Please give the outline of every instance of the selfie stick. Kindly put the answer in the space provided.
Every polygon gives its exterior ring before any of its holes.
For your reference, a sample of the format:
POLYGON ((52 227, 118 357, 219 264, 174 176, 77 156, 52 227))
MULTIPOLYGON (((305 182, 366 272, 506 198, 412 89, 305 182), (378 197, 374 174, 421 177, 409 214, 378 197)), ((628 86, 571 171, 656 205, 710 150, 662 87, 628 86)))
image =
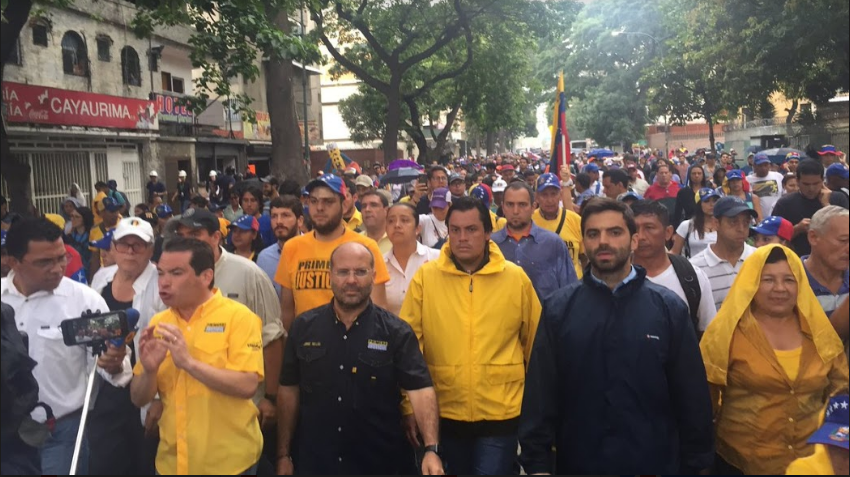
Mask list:
MULTIPOLYGON (((96 371, 98 367, 96 362, 89 374, 82 412, 74 449, 69 475, 76 475, 79 456, 90 404, 92 391, 95 378, 96 371)), ((132 331, 136 328, 139 318, 139 312, 131 308, 125 311, 129 327, 132 331)), ((102 341, 91 343, 92 351, 92 356, 98 357, 107 350, 106 342, 102 341)), ((119 338, 109 341, 115 346, 119 346, 124 345, 126 341, 132 340, 132 332, 125 338, 119 338)), ((88 312, 82 316, 96 316, 101 313, 97 310, 95 313, 88 312)))

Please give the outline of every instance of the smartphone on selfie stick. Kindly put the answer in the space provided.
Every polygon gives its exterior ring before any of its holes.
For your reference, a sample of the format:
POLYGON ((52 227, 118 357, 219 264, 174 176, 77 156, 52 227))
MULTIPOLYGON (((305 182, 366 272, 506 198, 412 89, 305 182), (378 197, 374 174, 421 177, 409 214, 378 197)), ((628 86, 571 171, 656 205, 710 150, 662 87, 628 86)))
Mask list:
MULTIPOLYGON (((139 318, 139 312, 131 308, 126 310, 101 312, 98 310, 94 312, 86 311, 83 316, 62 321, 60 325, 63 335, 63 339, 66 346, 82 346, 91 347, 91 352, 93 356, 97 357, 106 352, 108 343, 116 347, 124 346, 129 341, 133 339, 139 318)), ((69 475, 76 475, 79 454, 86 424, 97 366, 96 362, 89 375, 80 424, 78 431, 69 475)))

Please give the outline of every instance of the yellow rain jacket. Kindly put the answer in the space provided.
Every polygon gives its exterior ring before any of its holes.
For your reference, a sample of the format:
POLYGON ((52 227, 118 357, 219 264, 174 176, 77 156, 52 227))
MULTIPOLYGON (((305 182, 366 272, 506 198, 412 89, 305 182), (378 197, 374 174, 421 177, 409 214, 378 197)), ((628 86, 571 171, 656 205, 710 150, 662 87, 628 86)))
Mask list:
POLYGON ((444 244, 439 259, 424 264, 417 272, 409 286, 400 314, 412 327, 417 336, 437 392, 441 417, 463 422, 500 421, 517 418, 520 414, 525 378, 525 367, 529 359, 541 312, 541 305, 530 280, 520 266, 506 261, 496 243, 489 241, 489 262, 480 270, 470 275, 457 269, 451 257, 450 244, 444 244))
POLYGON ((715 415, 716 447, 719 455, 746 474, 784 474, 789 464, 796 459, 812 454, 814 448, 805 441, 818 427, 819 416, 830 395, 848 385, 848 366, 842 343, 818 302, 810 286, 801 261, 793 251, 780 245, 771 245, 760 248, 745 261, 722 307, 707 329, 701 343, 701 350, 711 391, 715 415), (750 311, 750 305, 759 287, 763 267, 770 252, 777 247, 782 248, 798 284, 797 313, 804 338, 797 377, 791 381, 779 362, 773 349, 750 311))

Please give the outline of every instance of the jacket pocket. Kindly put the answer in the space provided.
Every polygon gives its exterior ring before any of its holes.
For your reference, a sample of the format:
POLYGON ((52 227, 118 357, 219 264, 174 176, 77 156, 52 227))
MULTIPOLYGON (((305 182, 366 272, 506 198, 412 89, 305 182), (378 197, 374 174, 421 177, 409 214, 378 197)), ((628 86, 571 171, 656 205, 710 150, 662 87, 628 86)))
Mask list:
POLYGON ((524 380, 525 376, 525 370, 523 364, 519 363, 518 364, 496 365, 487 365, 485 368, 487 383, 495 385, 504 384, 524 380))
POLYGON ((355 407, 362 408, 393 409, 397 407, 401 401, 401 393, 395 380, 392 357, 385 352, 378 353, 367 352, 358 354, 357 372, 354 376, 355 392, 355 407))
POLYGON ((326 384, 322 377, 327 376, 328 370, 326 365, 324 359, 327 353, 327 349, 323 347, 313 347, 297 346, 296 353, 299 363, 301 380, 300 387, 302 391, 307 394, 321 393, 327 389, 326 384))

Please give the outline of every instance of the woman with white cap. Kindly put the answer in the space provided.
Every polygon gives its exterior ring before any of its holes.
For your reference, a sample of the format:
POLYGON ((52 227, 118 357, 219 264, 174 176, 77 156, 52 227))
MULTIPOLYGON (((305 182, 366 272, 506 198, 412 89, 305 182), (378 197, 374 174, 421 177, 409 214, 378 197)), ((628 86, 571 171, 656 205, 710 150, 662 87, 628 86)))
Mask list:
POLYGON ((193 194, 193 188, 191 183, 187 178, 187 174, 185 170, 180 170, 178 174, 177 190, 171 198, 171 202, 176 202, 180 204, 180 209, 181 215, 189 206, 189 202, 193 194))

